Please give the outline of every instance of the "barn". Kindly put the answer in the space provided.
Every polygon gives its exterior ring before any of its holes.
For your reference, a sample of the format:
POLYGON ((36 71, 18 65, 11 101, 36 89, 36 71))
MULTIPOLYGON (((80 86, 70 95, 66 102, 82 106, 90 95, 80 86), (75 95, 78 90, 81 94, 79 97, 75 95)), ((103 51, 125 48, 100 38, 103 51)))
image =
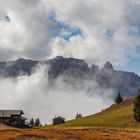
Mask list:
POLYGON ((56 125, 65 123, 65 118, 64 118, 60 116, 56 117, 53 119, 53 125, 56 125))
POLYGON ((21 116, 25 113, 21 110, 0 110, 0 122, 5 124, 8 125, 21 128, 24 127, 25 127, 25 120, 27 119, 21 116))

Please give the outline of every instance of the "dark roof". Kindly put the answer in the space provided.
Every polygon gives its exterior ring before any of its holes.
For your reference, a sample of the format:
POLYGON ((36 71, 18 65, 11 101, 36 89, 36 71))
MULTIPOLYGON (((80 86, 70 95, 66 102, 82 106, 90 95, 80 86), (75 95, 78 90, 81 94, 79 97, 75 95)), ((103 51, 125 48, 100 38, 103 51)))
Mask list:
POLYGON ((24 114, 22 110, 0 110, 0 117, 11 117, 11 115, 17 115, 24 114))
POLYGON ((64 120, 66 119, 60 116, 56 117, 52 120, 59 119, 64 120))

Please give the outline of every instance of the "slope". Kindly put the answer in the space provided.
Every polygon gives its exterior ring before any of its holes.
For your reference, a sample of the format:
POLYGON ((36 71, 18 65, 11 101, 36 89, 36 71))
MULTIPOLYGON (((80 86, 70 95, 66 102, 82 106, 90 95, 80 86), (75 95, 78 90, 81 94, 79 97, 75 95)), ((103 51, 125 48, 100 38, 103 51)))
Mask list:
POLYGON ((134 98, 129 98, 131 99, 128 99, 119 104, 115 105, 113 105, 107 109, 104 110, 96 114, 89 116, 73 120, 69 121, 62 125, 57 126, 59 127, 92 127, 97 127, 116 128, 114 127, 123 128, 140 128, 140 123, 136 122, 134 118, 133 117, 133 102, 134 98))

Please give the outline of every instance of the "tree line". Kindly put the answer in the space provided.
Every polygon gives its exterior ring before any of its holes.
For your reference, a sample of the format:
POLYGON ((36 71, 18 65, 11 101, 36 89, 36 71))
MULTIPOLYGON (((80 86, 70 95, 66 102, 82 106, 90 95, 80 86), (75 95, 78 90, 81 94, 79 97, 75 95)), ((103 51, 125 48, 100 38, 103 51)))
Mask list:
POLYGON ((36 126, 40 126, 41 124, 40 119, 39 118, 35 119, 35 122, 33 118, 32 117, 29 123, 30 126, 32 127, 36 126))

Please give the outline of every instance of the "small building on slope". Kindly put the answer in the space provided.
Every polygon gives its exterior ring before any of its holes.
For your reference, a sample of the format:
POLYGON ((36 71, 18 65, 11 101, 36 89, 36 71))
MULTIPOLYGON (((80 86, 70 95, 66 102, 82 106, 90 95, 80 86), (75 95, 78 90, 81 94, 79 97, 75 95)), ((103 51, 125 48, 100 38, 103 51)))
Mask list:
POLYGON ((53 119, 53 125, 56 125, 65 123, 65 118, 64 118, 60 116, 56 117, 53 119))

